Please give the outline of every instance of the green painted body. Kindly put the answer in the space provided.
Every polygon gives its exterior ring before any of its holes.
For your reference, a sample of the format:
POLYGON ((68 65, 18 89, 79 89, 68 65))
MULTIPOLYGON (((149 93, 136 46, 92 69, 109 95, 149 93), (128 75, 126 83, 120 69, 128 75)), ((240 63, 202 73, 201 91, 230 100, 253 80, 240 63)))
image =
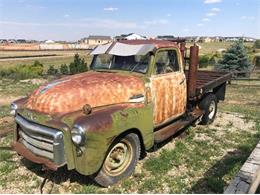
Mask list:
MULTIPOLYGON (((152 101, 148 102, 145 96, 145 102, 139 103, 126 103, 110 105, 94 108, 93 108, 92 113, 88 115, 84 114, 82 110, 64 114, 53 115, 31 110, 26 107, 26 103, 27 99, 19 100, 15 102, 18 106, 17 113, 30 120, 35 123, 61 130, 64 135, 65 156, 68 169, 76 169, 80 174, 89 175, 96 173, 100 169, 110 147, 115 140, 122 135, 130 131, 137 133, 141 141, 144 150, 149 150, 154 144, 154 126, 153 119, 154 113, 153 108, 154 106, 152 101), (86 130, 86 145, 79 147, 74 145, 71 139, 71 130, 75 124, 76 124, 82 127, 86 130), (81 153, 79 154, 79 149, 81 153)), ((126 75, 136 75, 143 81, 143 85, 145 89, 149 88, 151 84, 150 78, 154 70, 155 57, 152 54, 147 74, 139 74, 122 71, 113 71, 119 74, 126 75)))

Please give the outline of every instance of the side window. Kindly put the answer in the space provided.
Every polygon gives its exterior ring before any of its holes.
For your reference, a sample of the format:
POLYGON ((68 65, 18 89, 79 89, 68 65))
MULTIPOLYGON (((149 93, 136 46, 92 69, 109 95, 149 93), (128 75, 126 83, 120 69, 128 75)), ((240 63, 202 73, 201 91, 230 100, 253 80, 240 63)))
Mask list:
POLYGON ((175 72, 180 70, 178 60, 178 56, 176 51, 174 50, 165 50, 167 51, 162 51, 158 52, 156 57, 155 70, 156 68, 155 74, 163 74, 168 73, 175 72))

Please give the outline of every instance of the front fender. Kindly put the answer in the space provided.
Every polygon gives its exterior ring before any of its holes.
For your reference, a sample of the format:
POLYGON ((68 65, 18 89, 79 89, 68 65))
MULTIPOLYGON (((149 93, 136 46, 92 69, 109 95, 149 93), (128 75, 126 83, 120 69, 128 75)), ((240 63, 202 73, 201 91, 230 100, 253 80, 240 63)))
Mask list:
POLYGON ((145 149, 149 149, 153 146, 154 142, 153 131, 153 118, 152 107, 144 104, 130 103, 128 104, 124 104, 109 106, 95 111, 91 114, 87 116, 82 115, 75 119, 74 123, 86 129, 86 134, 87 140, 85 146, 81 148, 83 152, 81 155, 77 155, 76 147, 73 145, 74 158, 75 166, 76 170, 82 174, 87 175, 93 174, 99 170, 106 156, 108 149, 115 139, 117 137, 121 134, 130 129, 137 129, 140 133, 142 137, 145 149))

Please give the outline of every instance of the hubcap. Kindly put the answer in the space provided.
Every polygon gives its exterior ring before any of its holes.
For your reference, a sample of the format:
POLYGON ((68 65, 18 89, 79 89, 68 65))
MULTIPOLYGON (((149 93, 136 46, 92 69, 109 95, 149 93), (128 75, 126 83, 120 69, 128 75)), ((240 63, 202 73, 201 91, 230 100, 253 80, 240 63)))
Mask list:
POLYGON ((125 171, 131 162, 133 155, 133 150, 131 144, 126 140, 122 140, 122 141, 118 143, 112 148, 107 157, 104 163, 104 171, 108 174, 112 176, 116 176, 119 175, 125 171))
POLYGON ((208 114, 209 119, 213 119, 214 115, 215 115, 216 105, 215 101, 213 101, 210 103, 209 110, 209 116, 208 114))

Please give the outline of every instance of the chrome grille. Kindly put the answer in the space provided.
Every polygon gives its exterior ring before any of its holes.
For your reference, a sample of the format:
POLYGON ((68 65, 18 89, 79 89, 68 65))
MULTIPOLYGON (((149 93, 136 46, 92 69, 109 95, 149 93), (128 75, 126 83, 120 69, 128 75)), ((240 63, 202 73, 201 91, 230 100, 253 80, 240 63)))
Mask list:
POLYGON ((49 159, 58 165, 62 165, 65 164, 64 151, 64 147, 63 134, 61 131, 31 122, 19 115, 16 115, 15 119, 16 123, 20 126, 18 126, 19 141, 28 149, 35 154, 49 159))

